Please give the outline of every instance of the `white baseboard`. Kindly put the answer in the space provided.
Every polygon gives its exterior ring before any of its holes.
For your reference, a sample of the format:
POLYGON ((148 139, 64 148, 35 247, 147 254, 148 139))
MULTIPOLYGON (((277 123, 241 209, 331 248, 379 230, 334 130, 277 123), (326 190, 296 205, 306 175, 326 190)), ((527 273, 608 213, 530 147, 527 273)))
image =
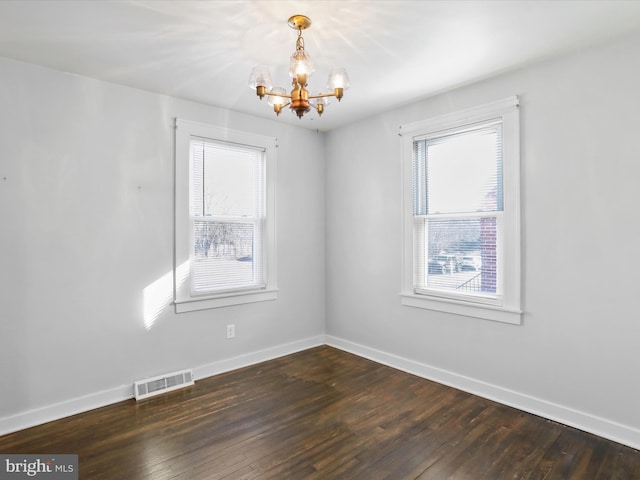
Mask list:
POLYGON ((435 367, 381 351, 332 336, 326 335, 326 344, 371 360, 481 397, 579 429, 640 450, 640 430, 558 404, 524 394, 435 367))
POLYGON ((76 398, 39 408, 16 414, 12 416, 0 418, 0 436, 77 414, 129 399, 133 397, 133 383, 130 385, 125 385, 76 398))
MULTIPOLYGON (((130 399, 134 397, 133 382, 129 385, 124 385, 40 408, 22 412, 12 416, 0 418, 0 436, 98 408, 111 404, 130 399)), ((257 363, 325 344, 325 335, 321 335, 269 348, 194 368, 194 376, 196 380, 257 363)))
POLYGON ((325 344, 325 335, 320 335, 298 341, 234 357, 198 367, 193 369, 195 380, 199 380, 208 377, 265 361, 280 357, 325 344))

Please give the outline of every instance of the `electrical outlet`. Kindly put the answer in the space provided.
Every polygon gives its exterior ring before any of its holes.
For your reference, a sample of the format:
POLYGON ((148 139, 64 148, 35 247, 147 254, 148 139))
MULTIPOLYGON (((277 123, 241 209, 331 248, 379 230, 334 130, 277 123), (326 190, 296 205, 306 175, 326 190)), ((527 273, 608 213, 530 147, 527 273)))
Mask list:
POLYGON ((235 324, 231 324, 227 325, 227 339, 230 339, 235 338, 235 324))

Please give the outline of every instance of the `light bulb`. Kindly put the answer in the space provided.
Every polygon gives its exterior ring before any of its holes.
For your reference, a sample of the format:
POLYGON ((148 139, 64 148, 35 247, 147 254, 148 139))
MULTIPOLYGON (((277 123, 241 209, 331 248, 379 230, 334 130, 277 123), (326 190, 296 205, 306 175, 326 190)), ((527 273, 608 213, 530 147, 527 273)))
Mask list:
POLYGON ((301 49, 302 50, 297 50, 291 55, 290 60, 290 65, 289 74, 293 79, 299 75, 305 75, 310 76, 315 70, 314 65, 309 55, 305 51, 301 49))

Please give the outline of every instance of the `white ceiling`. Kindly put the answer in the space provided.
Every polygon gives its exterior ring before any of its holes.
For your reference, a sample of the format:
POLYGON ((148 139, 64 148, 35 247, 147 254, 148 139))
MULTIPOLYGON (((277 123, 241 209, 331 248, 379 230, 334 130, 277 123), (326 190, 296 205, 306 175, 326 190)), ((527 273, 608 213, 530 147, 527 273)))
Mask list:
POLYGON ((383 1, 265 1, 192 1, 130 0, 116 1, 6 0, 0 2, 0 55, 65 71, 268 118, 276 117, 264 100, 260 101, 246 84, 253 65, 269 64, 276 84, 289 88, 288 57, 295 48, 296 32, 287 26, 287 19, 295 13, 310 16, 314 25, 303 33, 306 49, 316 63, 316 72, 308 81, 312 94, 324 89, 331 67, 347 67, 352 86, 339 104, 334 100, 321 119, 313 111, 300 120, 287 110, 277 120, 320 130, 328 130, 409 102, 534 62, 640 30, 640 1, 506 1, 383 1))

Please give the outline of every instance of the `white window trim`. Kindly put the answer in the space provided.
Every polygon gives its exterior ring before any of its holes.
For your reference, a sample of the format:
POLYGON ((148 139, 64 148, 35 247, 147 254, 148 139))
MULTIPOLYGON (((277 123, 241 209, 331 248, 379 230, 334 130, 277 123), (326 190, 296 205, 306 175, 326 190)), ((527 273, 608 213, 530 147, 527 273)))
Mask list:
POLYGON ((276 139, 274 138, 176 118, 175 155, 175 227, 174 258, 174 302, 177 313, 273 300, 277 298, 275 214, 275 205, 276 139), (266 153, 266 216, 265 235, 266 247, 265 252, 266 286, 262 288, 228 291, 207 295, 192 295, 190 287, 192 240, 191 236, 189 206, 190 164, 190 141, 192 137, 208 138, 213 140, 230 142, 262 148, 266 153))
POLYGON ((401 301, 403 305, 513 324, 521 324, 521 256, 520 233, 520 158, 518 97, 514 96, 497 102, 401 126, 400 133, 401 137, 403 170, 402 176, 403 200, 403 267, 401 301), (444 131, 490 120, 502 117, 503 139, 504 220, 505 236, 504 248, 502 252, 504 265, 503 292, 501 305, 493 305, 479 300, 475 301, 473 296, 438 294, 416 289, 414 285, 414 238, 412 176, 413 150, 414 139, 444 131))

